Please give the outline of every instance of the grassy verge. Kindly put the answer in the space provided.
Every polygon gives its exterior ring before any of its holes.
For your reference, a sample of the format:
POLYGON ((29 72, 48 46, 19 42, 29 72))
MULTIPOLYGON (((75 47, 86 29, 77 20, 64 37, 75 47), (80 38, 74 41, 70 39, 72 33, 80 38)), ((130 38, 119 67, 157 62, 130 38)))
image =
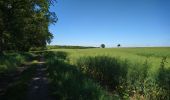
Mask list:
POLYGON ((9 73, 13 71, 16 71, 17 67, 19 67, 24 63, 32 59, 34 55, 31 53, 7 53, 5 54, 0 56, 0 74, 9 73))
POLYGON ((65 61, 65 56, 66 56, 65 52, 46 52, 46 56, 48 71, 48 77, 50 81, 52 94, 56 99, 63 100, 109 100, 118 99, 118 97, 114 96, 114 97, 111 95, 101 87, 100 86, 100 85, 96 83, 87 76, 84 74, 79 70, 78 70, 76 66, 73 66, 66 62, 65 61))

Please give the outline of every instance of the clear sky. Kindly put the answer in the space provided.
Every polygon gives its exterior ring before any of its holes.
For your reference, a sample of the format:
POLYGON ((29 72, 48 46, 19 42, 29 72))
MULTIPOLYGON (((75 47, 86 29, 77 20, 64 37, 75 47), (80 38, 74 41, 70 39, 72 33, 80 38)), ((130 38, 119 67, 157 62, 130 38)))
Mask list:
POLYGON ((51 7, 51 11, 56 12, 59 20, 56 24, 49 27, 51 32, 53 33, 54 37, 51 44, 54 45, 71 45, 94 46, 100 46, 103 42, 108 47, 114 47, 119 43, 123 46, 170 46, 170 0, 58 0, 58 3, 51 7))

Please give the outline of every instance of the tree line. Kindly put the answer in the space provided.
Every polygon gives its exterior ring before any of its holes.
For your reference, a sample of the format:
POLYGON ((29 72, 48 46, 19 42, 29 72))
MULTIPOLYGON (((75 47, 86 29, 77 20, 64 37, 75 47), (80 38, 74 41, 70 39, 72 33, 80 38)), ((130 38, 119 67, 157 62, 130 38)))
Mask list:
POLYGON ((100 47, 87 46, 79 46, 65 45, 48 45, 47 48, 50 49, 85 49, 94 48, 98 48, 100 47))
POLYGON ((49 25, 56 22, 57 20, 57 18, 54 12, 50 12, 49 8, 51 7, 49 6, 55 2, 54 0, 0 0, 0 54, 1 54, 5 51, 13 50, 14 51, 28 51, 30 48, 35 47, 45 47, 47 43, 50 43, 53 37, 52 33, 49 32, 49 25))

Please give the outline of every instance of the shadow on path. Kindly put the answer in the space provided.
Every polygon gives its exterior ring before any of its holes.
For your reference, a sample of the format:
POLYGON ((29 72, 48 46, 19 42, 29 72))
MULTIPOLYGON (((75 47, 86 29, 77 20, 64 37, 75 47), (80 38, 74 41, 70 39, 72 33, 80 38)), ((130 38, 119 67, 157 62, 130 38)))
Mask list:
POLYGON ((36 53, 35 56, 31 57, 29 61, 25 62, 21 66, 17 66, 17 67, 16 71, 10 72, 3 74, 0 75, 0 100, 53 100, 49 97, 48 84, 48 80, 46 76, 46 68, 44 60, 44 58, 42 55, 42 53, 36 53))
POLYGON ((54 100, 47 94, 49 94, 48 85, 48 80, 46 74, 46 70, 47 70, 45 65, 43 64, 45 64, 44 57, 42 56, 40 56, 40 61, 38 63, 38 65, 37 65, 35 74, 30 83, 28 88, 27 100, 54 100))

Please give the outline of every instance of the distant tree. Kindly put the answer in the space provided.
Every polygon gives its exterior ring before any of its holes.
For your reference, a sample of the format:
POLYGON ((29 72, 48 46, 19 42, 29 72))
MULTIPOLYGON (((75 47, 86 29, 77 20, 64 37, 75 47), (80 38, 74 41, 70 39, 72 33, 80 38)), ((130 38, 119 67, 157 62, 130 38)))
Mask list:
POLYGON ((119 44, 117 45, 118 49, 121 45, 119 44))
POLYGON ((105 44, 101 44, 101 48, 105 48, 105 44))

